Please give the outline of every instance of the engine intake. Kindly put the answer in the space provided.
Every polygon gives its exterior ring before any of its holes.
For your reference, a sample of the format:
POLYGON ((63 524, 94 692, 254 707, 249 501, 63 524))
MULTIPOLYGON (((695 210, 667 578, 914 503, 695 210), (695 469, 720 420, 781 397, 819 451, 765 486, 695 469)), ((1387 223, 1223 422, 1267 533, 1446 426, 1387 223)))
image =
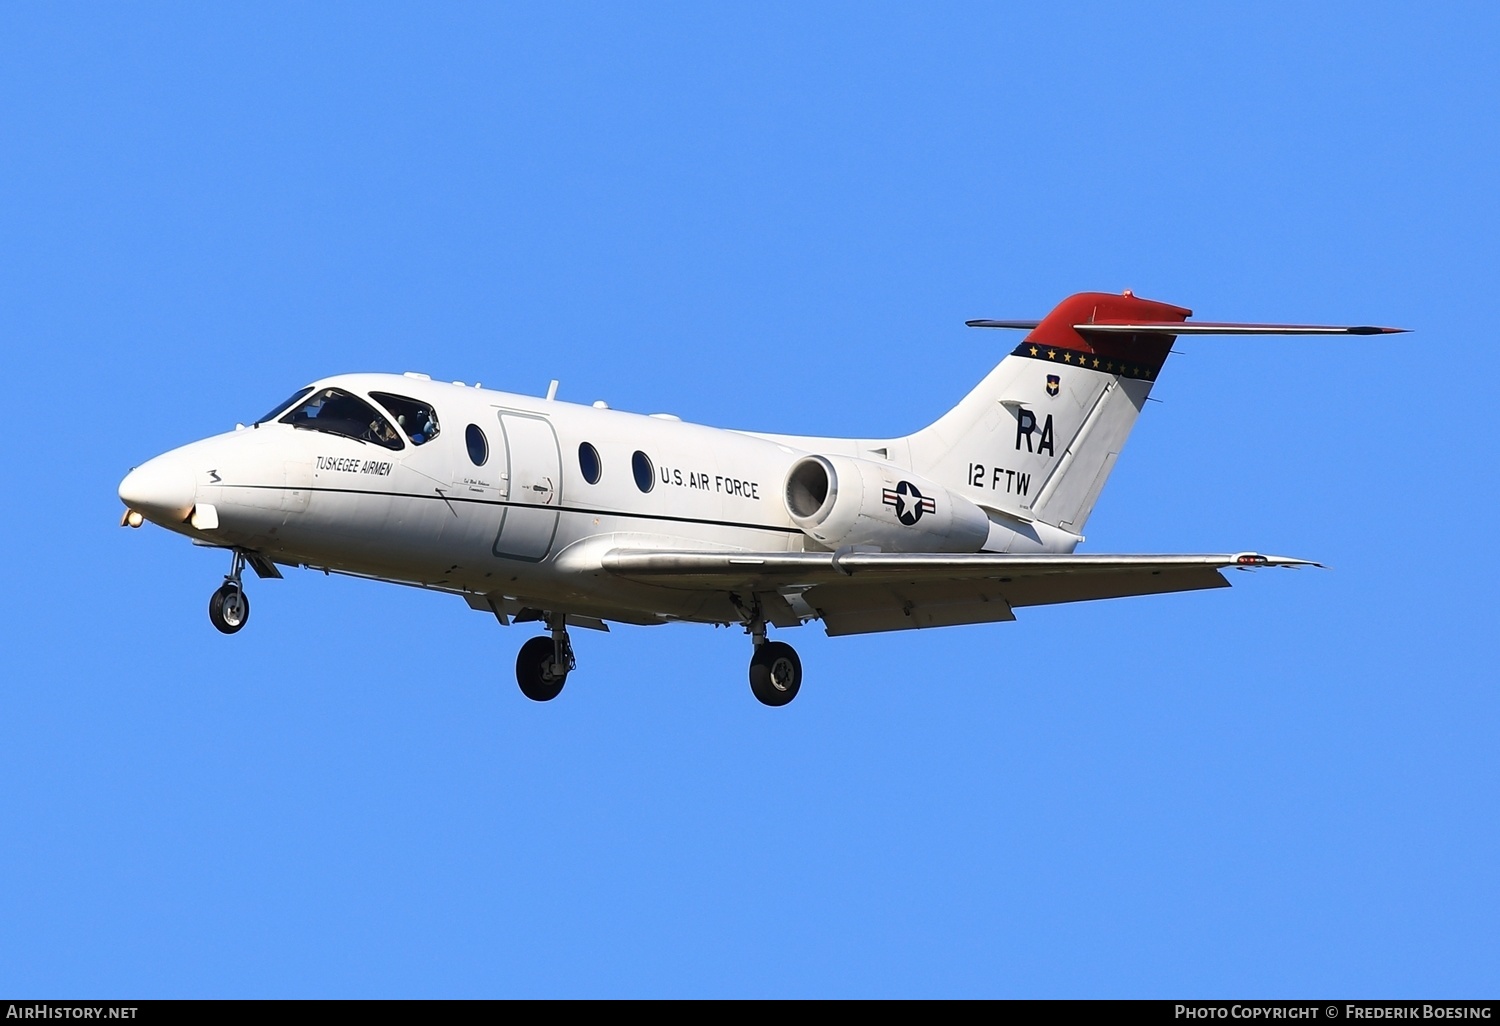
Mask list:
POLYGON ((834 550, 847 545, 874 545, 891 552, 978 552, 989 536, 990 520, 974 503, 944 487, 890 465, 846 456, 809 455, 797 461, 789 470, 785 486, 785 503, 792 521, 818 544, 834 550))

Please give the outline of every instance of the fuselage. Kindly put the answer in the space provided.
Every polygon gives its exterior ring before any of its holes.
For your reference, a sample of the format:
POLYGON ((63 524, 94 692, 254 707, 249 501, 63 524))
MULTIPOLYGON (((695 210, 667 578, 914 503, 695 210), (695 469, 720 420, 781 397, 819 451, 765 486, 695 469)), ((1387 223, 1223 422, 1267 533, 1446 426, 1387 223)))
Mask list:
POLYGON ((563 608, 580 615, 636 623, 688 620, 729 623, 742 618, 731 602, 711 592, 637 585, 611 578, 599 565, 604 552, 624 548, 796 552, 815 546, 789 516, 783 490, 789 466, 812 451, 902 464, 904 440, 823 439, 760 435, 687 423, 667 415, 644 415, 435 381, 417 375, 351 374, 320 380, 298 396, 335 391, 362 399, 385 423, 378 434, 359 437, 318 428, 316 419, 293 424, 295 402, 259 423, 177 448, 136 469, 120 488, 126 503, 160 525, 210 544, 255 552, 276 563, 313 567, 488 598, 498 612, 563 608), (431 410, 436 431, 426 438, 383 405, 399 399, 431 410))

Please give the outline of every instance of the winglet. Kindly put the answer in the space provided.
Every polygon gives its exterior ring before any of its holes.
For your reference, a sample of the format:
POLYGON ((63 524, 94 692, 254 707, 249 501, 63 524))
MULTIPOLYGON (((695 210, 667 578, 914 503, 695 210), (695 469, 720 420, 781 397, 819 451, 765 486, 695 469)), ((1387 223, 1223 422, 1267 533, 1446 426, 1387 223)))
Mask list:
POLYGON ((1327 569, 1323 564, 1313 561, 1291 557, 1269 556, 1254 552, 1242 552, 1235 554, 1232 558, 1232 567, 1240 569, 1254 569, 1267 566, 1285 567, 1294 569, 1305 566, 1327 569))

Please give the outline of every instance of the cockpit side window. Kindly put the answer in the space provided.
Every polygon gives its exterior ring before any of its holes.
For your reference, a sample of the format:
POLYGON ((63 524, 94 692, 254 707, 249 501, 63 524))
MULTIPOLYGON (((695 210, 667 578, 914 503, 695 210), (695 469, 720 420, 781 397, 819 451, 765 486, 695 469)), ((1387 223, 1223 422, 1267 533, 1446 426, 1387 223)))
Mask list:
POLYGON ((339 435, 397 450, 405 447, 400 436, 385 418, 363 399, 338 388, 321 388, 279 420, 297 427, 339 435))
POLYGON ((257 424, 269 422, 306 397, 313 390, 311 386, 305 386, 289 398, 276 406, 269 412, 254 422, 257 424))
POLYGON ((407 397, 381 392, 372 392, 371 396, 393 416, 414 444, 419 446, 437 437, 441 430, 435 411, 431 405, 407 397))

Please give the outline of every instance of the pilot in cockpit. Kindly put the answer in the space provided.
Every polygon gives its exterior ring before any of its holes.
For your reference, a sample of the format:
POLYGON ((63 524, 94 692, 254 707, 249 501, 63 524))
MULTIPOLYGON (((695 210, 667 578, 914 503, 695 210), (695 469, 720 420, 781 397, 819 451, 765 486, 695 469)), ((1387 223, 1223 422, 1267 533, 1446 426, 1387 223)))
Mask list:
POLYGON ((418 407, 410 418, 405 415, 398 416, 398 421, 416 445, 421 445, 435 434, 435 426, 430 410, 425 407, 418 407))
POLYGON ((372 392, 370 396, 387 411, 414 445, 420 446, 434 439, 440 431, 436 414, 430 405, 408 397, 382 392, 372 392))
POLYGON ((397 441, 397 435, 386 420, 376 415, 369 425, 368 431, 371 439, 381 444, 389 446, 397 441))

